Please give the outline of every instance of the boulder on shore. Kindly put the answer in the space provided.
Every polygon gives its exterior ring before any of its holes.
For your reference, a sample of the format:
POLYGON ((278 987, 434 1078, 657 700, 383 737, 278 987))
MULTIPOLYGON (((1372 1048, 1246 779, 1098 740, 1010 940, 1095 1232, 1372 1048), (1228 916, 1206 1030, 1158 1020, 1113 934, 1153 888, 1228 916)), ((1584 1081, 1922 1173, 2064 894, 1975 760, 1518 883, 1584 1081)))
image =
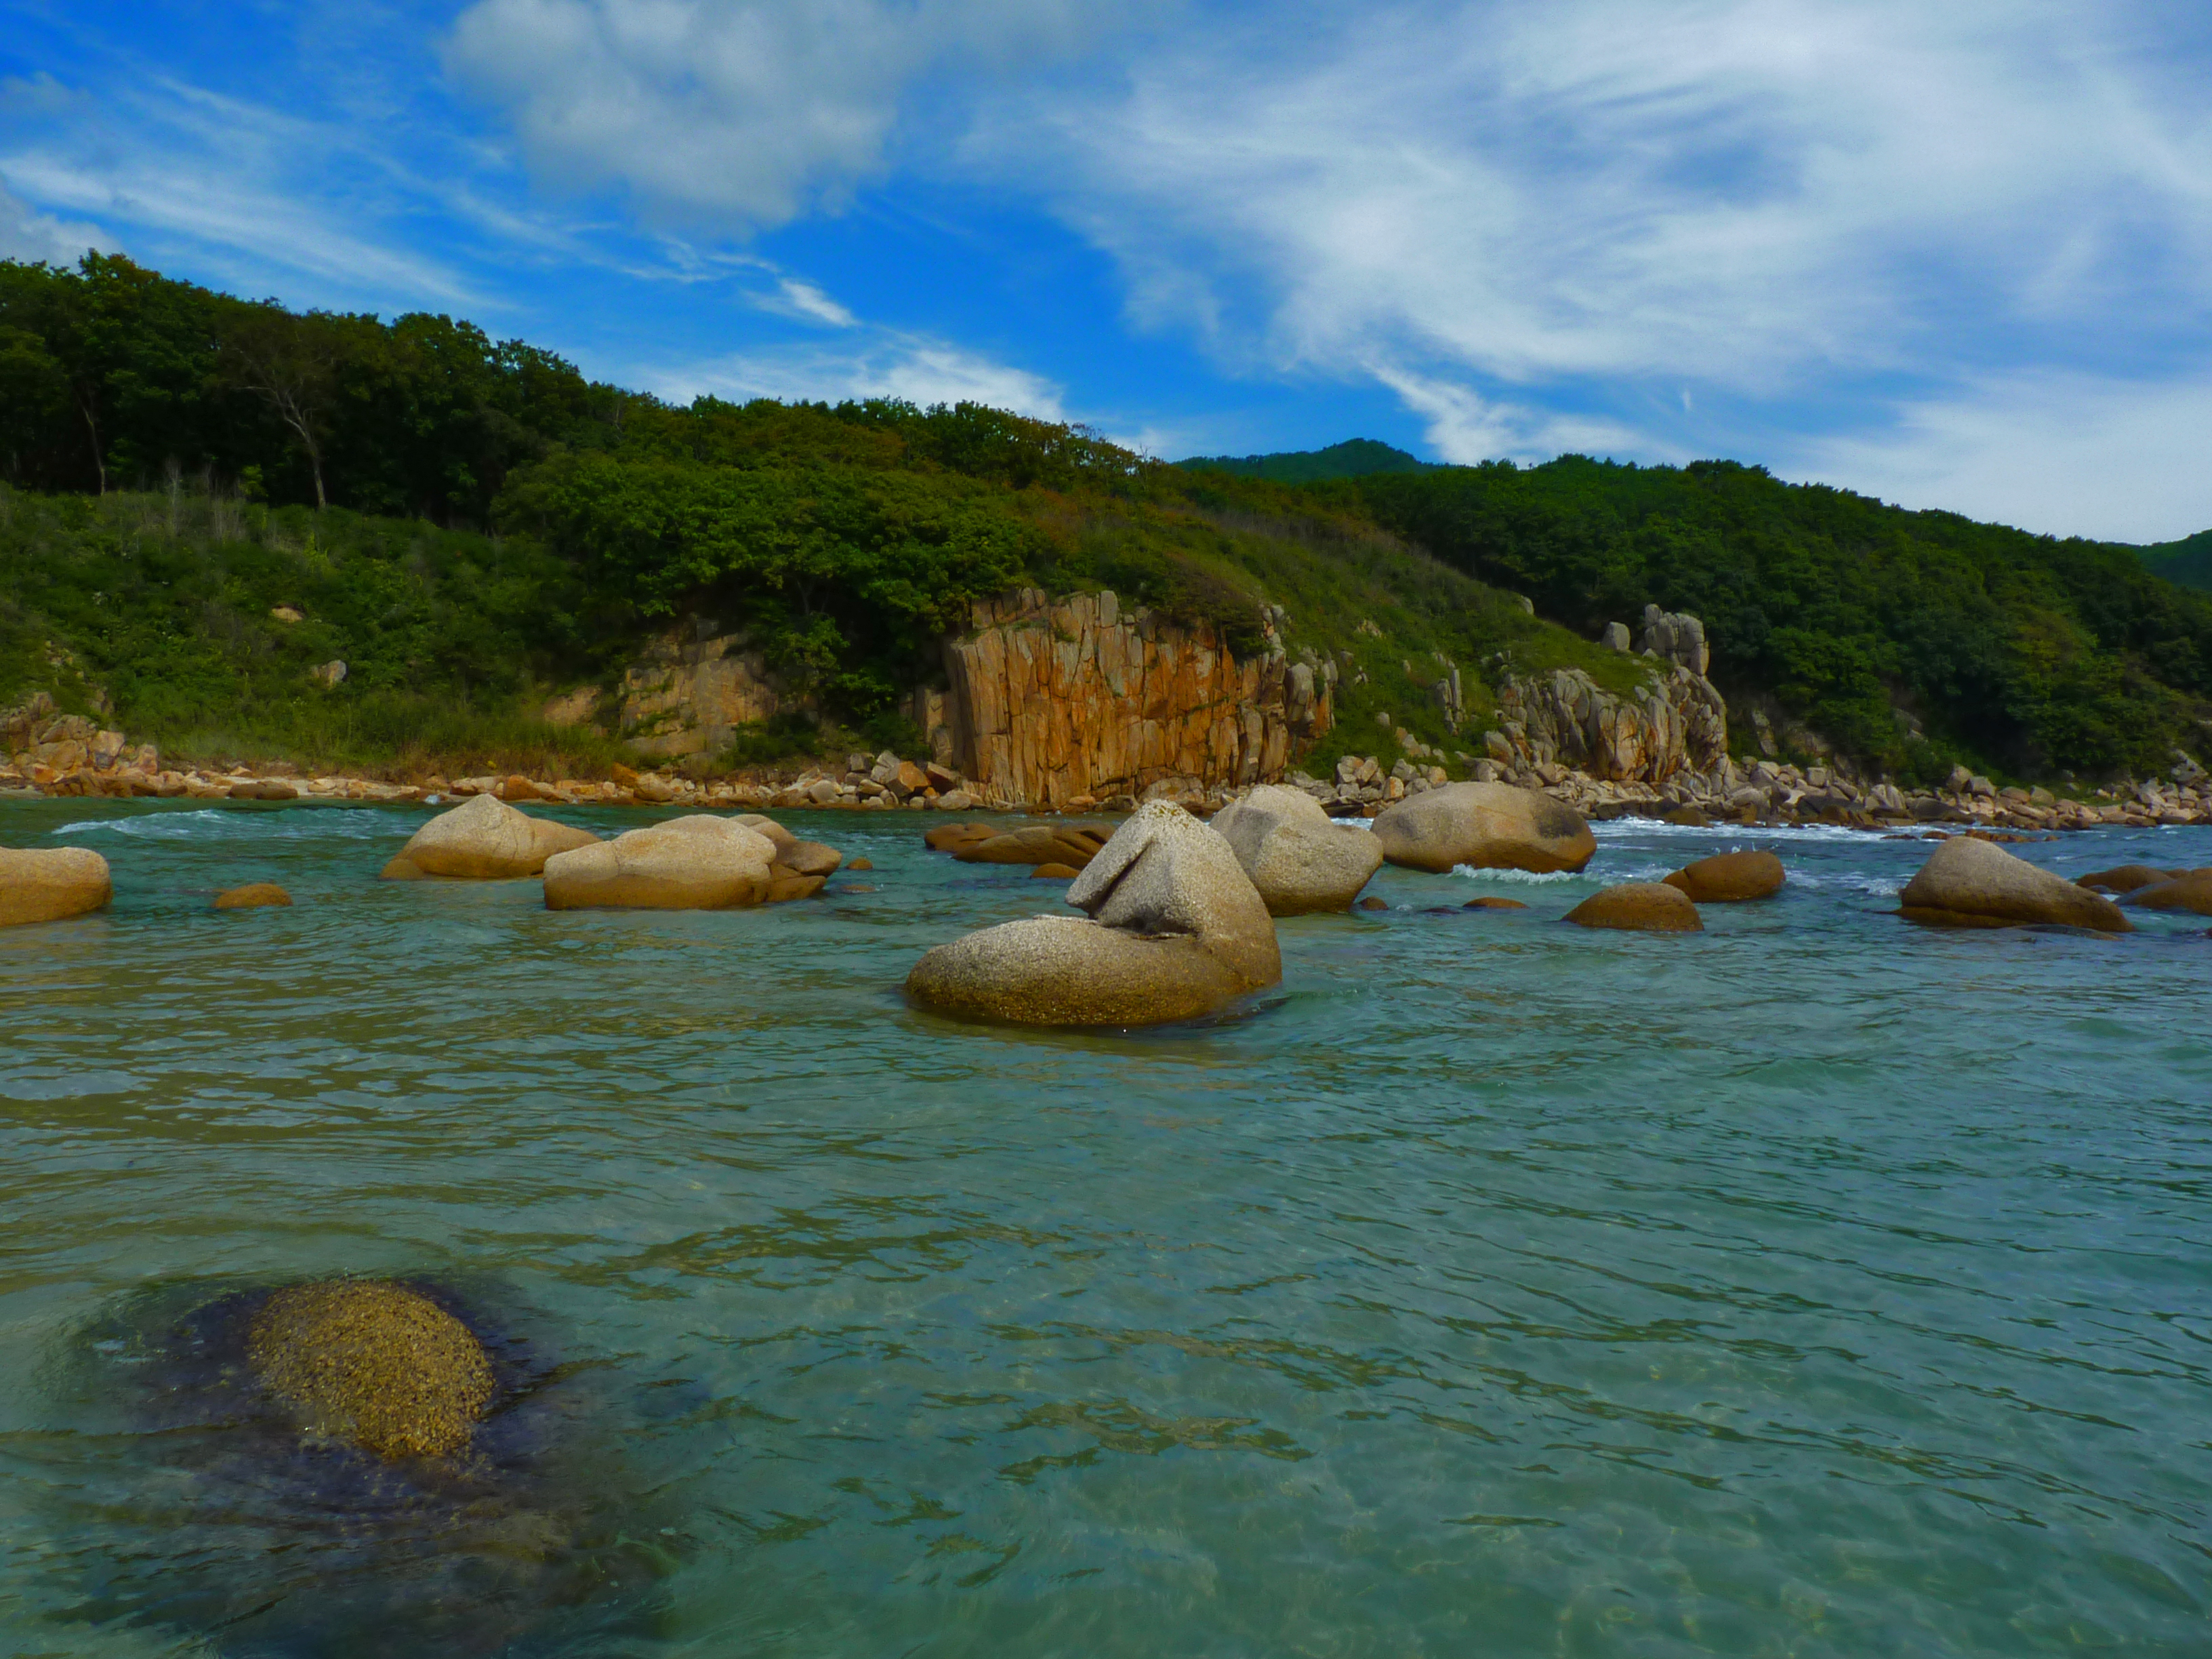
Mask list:
POLYGON ((1340 825, 1332 821, 1318 802, 1303 790, 1279 786, 1260 786, 1214 816, 1210 826, 1226 841, 1273 916, 1346 910, 1383 860, 1382 843, 1364 825, 1340 825))
POLYGON ((544 872, 545 904, 550 909, 594 908, 686 909, 720 909, 759 904, 768 897, 777 849, 769 838, 738 821, 698 814, 627 831, 611 840, 562 852, 546 860, 544 872))
POLYGON ((1087 913, 1085 918, 1042 916, 981 930, 926 953, 908 976, 908 994, 922 1006, 959 1017, 1053 1026, 1133 1026, 1198 1017, 1280 978, 1280 957, 1267 908, 1223 837, 1175 805, 1157 801, 1141 808, 1118 829, 1068 890, 1067 902, 1087 913))
POLYGON ((38 849, 0 849, 0 926, 14 926, 64 919, 104 908, 112 899, 112 878, 106 858, 89 848, 72 848, 38 849))
POLYGON ((1505 784, 1467 782, 1436 787, 1383 809, 1371 823, 1386 859, 1395 865, 1444 873, 1457 866, 1516 868, 1538 873, 1581 871, 1595 854, 1595 842, 1582 814, 1540 793, 1505 784))
POLYGON ((2162 911, 2182 911, 2201 915, 2212 915, 2212 869, 2181 872, 2171 880, 2137 888, 2119 902, 2125 906, 2162 911))
POLYGON ((313 1432, 347 1441, 384 1460, 449 1455, 465 1449, 495 1391, 495 1377, 487 1352, 467 1327, 428 1297, 403 1285, 377 1281, 336 1280, 290 1285, 272 1294, 253 1319, 247 1338, 247 1358, 262 1383, 313 1432))
POLYGON ((1743 902, 1766 898, 1779 890, 1785 883, 1785 870, 1778 855, 1765 850, 1744 850, 1719 854, 1693 862, 1664 878, 1664 884, 1678 889, 1695 903, 1743 902))
POLYGON ((382 872, 386 879, 411 879, 424 876, 479 879, 504 879, 540 875, 550 858, 560 853, 599 843, 599 838, 589 831, 525 814, 489 794, 480 794, 426 823, 382 872))
POLYGON ((1960 836, 1942 842, 1900 896, 1900 915, 1923 925, 1983 927, 2051 924, 2117 933, 2131 931, 2131 923, 2112 901, 2019 858, 1987 842, 1960 836))
POLYGON ((1693 902, 1680 888, 1663 883, 1626 884, 1608 888, 1589 897, 1567 914, 1565 921, 1584 927, 1631 931, 1686 932, 1703 931, 1703 924, 1693 902))
POLYGON ((278 884, 256 883, 218 892, 213 902, 216 909, 238 909, 270 907, 289 907, 293 902, 287 890, 278 884))

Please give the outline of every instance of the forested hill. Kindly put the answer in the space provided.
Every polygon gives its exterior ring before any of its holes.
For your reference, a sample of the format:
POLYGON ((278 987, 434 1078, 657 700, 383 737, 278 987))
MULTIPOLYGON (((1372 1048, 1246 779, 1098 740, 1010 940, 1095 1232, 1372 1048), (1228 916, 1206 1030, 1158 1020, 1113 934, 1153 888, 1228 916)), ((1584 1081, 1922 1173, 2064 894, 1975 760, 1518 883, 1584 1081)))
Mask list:
POLYGON ((1962 760, 2012 777, 2166 771, 2178 747, 2202 754, 2212 715, 2212 599, 2151 574, 2127 547, 2046 538, 1777 480, 1730 463, 1642 469, 1570 457, 1540 467, 1432 467, 1364 440, 1303 458, 1358 471, 1304 483, 1146 460, 1084 431, 971 405, 670 404, 586 379, 552 353, 441 317, 301 315, 167 280, 116 257, 90 256, 75 270, 0 261, 0 706, 34 683, 67 697, 107 690, 125 722, 265 742, 404 750, 416 732, 524 731, 547 690, 616 679, 645 634, 693 617, 742 631, 842 729, 890 741, 902 694, 940 671, 939 636, 965 624, 974 599, 1026 583, 1063 592, 1101 586, 1254 647, 1262 605, 1287 606, 1291 647, 1358 655, 1344 711, 1372 732, 1382 712, 1433 740, 1428 684, 1446 657, 1492 678, 1576 665, 1625 690, 1638 671, 1591 641, 1650 602, 1706 618, 1717 680, 1740 713, 1766 706, 1803 748, 1831 742, 1908 780, 1962 760), (308 671, 328 658, 349 665, 335 690, 314 685, 308 671))
POLYGON ((2145 567, 2174 583, 2212 592, 2212 529, 2178 541, 2142 546, 2137 550, 2145 567))
POLYGON ((1378 441, 1353 438, 1317 451, 1278 453, 1236 458, 1224 456, 1192 458, 1175 464, 1186 470, 1208 470, 1286 484, 1303 484, 1389 472, 1423 471, 1433 465, 1378 441))

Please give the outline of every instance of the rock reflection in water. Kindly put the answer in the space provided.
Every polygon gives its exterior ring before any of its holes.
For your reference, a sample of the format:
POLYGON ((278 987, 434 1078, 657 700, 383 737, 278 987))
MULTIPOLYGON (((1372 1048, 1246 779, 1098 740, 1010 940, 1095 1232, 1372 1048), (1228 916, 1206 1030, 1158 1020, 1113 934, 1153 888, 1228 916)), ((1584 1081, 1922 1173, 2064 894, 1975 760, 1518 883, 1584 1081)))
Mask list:
POLYGON ((495 1381, 489 1411, 464 1449, 450 1456, 385 1458, 309 1430, 261 1383, 249 1357, 252 1329, 277 1287, 173 1286, 141 1297, 85 1334, 59 1366, 62 1386, 88 1403, 100 1398, 106 1432, 73 1437, 74 1480, 55 1482, 55 1543, 80 1577, 75 1620, 160 1626, 206 1641, 225 1656, 524 1654, 642 1617, 654 1583, 675 1565, 669 1540, 635 1542, 640 1517, 623 1514, 625 1482, 608 1451, 618 1407, 607 1368, 559 1364, 444 1286, 410 1284, 481 1340, 495 1381), (98 1531, 100 1548, 71 1548, 72 1540, 98 1531))

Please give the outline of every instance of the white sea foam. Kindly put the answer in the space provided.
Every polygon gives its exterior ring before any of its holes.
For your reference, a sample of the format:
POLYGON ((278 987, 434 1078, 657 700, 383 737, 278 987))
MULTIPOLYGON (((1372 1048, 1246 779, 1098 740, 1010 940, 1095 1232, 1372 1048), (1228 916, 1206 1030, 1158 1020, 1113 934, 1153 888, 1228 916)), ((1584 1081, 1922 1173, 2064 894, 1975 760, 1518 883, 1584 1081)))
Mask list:
POLYGON ((80 820, 57 827, 46 833, 54 836, 110 834, 141 840, 210 840, 227 838, 285 839, 334 835, 358 838, 390 837, 400 825, 390 814, 374 810, 305 809, 287 811, 209 808, 182 811, 159 811, 106 818, 80 820))

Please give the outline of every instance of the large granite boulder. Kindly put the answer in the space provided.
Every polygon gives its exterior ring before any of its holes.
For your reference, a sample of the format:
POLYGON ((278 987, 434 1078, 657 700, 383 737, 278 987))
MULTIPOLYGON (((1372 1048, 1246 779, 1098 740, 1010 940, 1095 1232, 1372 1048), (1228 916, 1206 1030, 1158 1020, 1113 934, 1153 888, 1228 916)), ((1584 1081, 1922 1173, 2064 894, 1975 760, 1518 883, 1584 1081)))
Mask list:
POLYGON ((489 794, 480 794, 426 823, 382 872, 386 879, 412 879, 425 876, 501 880, 539 875, 550 856, 599 842, 590 831, 526 815, 489 794))
POLYGON ((770 840, 776 854, 771 867, 767 902, 776 902, 811 896, 823 887, 829 876, 841 867, 843 854, 824 844, 799 839, 779 823, 763 816, 749 813, 732 821, 770 840))
POLYGON ((1279 786, 1260 786, 1211 819, 1211 827, 1228 842, 1273 916, 1346 910, 1384 860, 1382 842, 1363 825, 1340 825, 1332 821, 1319 803, 1303 790, 1279 786))
POLYGON ((1630 931, 1686 932, 1703 931, 1703 925, 1694 903, 1680 888, 1662 883, 1624 884, 1601 890, 1571 910, 1564 920, 1583 927, 1630 931))
POLYGON ((1443 873, 1457 866, 1516 868, 1538 873, 1582 870, 1594 855, 1596 845, 1584 818, 1572 809, 1543 793, 1505 784, 1465 782, 1434 788, 1386 808, 1373 821, 1372 829, 1390 863, 1443 873))
POLYGON ((248 1333, 247 1358, 259 1381, 313 1432, 349 1442, 386 1461, 452 1455, 465 1449, 494 1395, 495 1382, 489 1356, 465 1325, 419 1291, 386 1282, 343 1279, 291 1285, 273 1293, 258 1313, 248 1333))
POLYGON ((0 849, 0 927, 65 919, 106 908, 112 896, 112 878, 106 860, 95 851, 74 847, 46 849, 0 849))
POLYGON ((2180 911, 2202 915, 2212 915, 2212 868, 2180 873, 2170 880, 2136 888, 2119 902, 2125 906, 2162 911, 2180 911))
POLYGON ((981 930, 927 952, 908 975, 907 991, 922 1006, 966 1018, 1054 1026, 1133 1026, 1194 1018, 1280 978, 1280 957, 1267 908, 1224 838, 1178 807, 1158 801, 1142 807, 1120 827, 1070 887, 1066 902, 1086 912, 1086 918, 1039 917, 981 930))
POLYGON ((551 909, 595 908, 686 909, 720 909, 759 904, 768 898, 778 849, 768 837, 735 820, 698 814, 633 830, 613 839, 558 854, 547 860, 544 871, 545 904, 551 909))
POLYGON ((1778 855, 1765 850, 1744 850, 1719 854, 1696 861, 1663 878, 1665 884, 1677 889, 1696 903, 1743 902, 1769 897, 1785 884, 1785 870, 1778 855))
POLYGON ((1982 927, 2055 924, 2115 933, 2131 931, 2131 924, 2112 901, 2019 858, 1987 842, 1961 836, 1942 842, 1900 896, 1900 915, 1925 925, 1982 927))

